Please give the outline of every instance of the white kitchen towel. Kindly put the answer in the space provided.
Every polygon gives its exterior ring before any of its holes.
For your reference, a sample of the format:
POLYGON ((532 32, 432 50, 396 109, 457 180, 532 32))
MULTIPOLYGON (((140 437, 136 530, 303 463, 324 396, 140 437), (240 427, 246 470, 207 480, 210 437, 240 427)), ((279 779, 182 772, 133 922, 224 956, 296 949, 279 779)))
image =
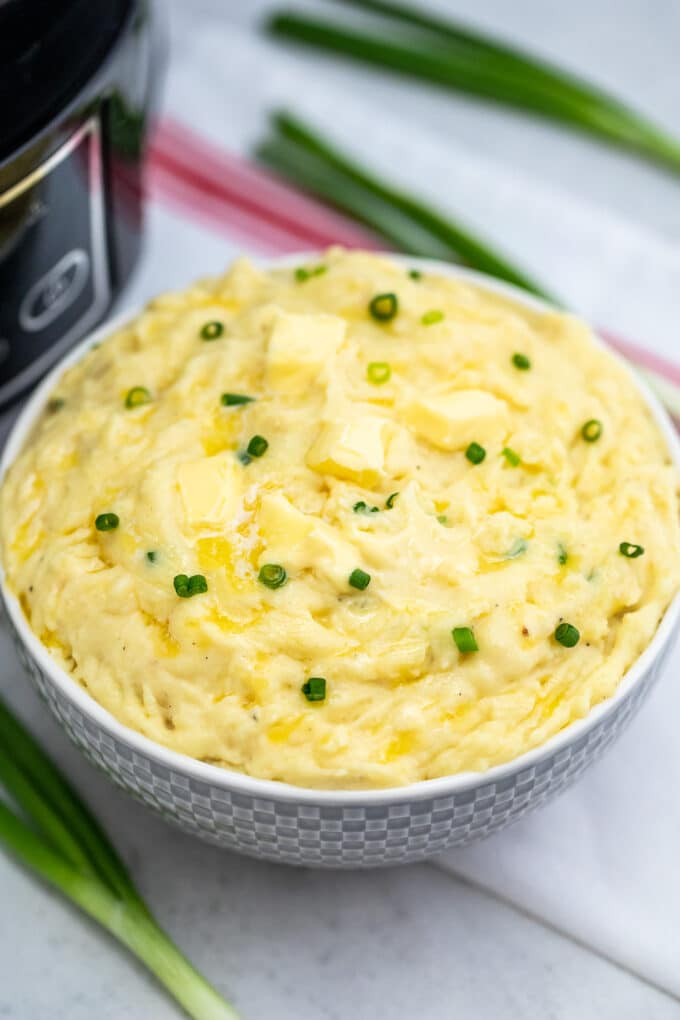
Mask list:
MULTIPOLYGON (((228 150, 245 152, 263 131, 267 109, 284 104, 301 111, 366 163, 459 216, 500 245, 586 316, 650 349, 677 359, 677 326, 680 315, 680 252, 671 242, 546 183, 479 156, 444 131, 429 130, 412 115, 406 121, 389 105, 387 89, 369 90, 370 76, 356 74, 356 87, 347 87, 347 77, 319 74, 320 61, 256 39, 248 25, 199 19, 177 6, 165 109, 228 150)), ((680 651, 638 719, 612 751, 571 790, 548 807, 480 845, 445 855, 438 864, 489 888, 680 998, 680 884, 678 861, 680 845, 680 651)), ((159 290, 180 286, 202 273, 220 271, 243 245, 243 238, 230 239, 152 202, 145 259, 125 301, 133 307, 159 290)))

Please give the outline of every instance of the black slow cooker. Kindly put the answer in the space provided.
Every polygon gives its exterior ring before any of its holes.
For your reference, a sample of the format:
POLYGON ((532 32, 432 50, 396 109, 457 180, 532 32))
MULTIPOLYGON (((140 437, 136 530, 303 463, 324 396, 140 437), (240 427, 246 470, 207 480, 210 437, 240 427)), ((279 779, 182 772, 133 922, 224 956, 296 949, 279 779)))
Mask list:
POLYGON ((139 252, 142 222, 142 166, 158 70, 157 37, 146 0, 0 0, 0 408, 6 406, 35 382, 59 356, 104 317, 130 275, 139 252))

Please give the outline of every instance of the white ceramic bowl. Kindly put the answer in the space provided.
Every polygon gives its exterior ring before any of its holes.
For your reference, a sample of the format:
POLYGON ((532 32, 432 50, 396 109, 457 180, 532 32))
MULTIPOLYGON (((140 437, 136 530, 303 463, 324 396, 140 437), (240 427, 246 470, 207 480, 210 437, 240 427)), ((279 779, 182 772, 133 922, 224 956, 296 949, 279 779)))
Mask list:
MULTIPOLYGON (((680 594, 673 600, 648 648, 626 674, 613 697, 539 747, 484 773, 466 773, 412 784, 406 787, 369 791, 318 791, 255 778, 203 763, 167 749, 119 723, 58 666, 30 628, 17 601, 0 574, 0 588, 21 659, 39 691, 73 742, 116 784, 189 833, 223 847, 282 862, 327 867, 362 867, 413 861, 481 838, 503 827, 549 799, 577 778, 617 737, 641 705, 660 672, 672 646, 680 608, 680 594)), ((128 314, 104 325, 63 359, 37 389, 18 418, 8 440, 0 466, 1 477, 18 454, 63 370, 81 358, 84 351, 130 319, 128 314)), ((431 272, 468 279, 534 308, 548 307, 518 290, 471 271, 428 260, 395 258, 399 262, 431 272)), ((680 442, 667 415, 647 387, 635 380, 667 443, 674 462, 680 467, 680 442)), ((289 264, 309 257, 299 255, 274 264, 289 264)))

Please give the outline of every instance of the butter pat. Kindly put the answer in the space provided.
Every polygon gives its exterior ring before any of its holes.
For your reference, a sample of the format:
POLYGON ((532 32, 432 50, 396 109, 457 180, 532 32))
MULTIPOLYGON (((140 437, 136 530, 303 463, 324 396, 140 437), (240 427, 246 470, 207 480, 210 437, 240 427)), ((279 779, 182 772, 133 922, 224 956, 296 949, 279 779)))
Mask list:
POLYGON ((345 321, 335 316, 322 314, 317 315, 292 314, 279 312, 272 327, 268 345, 266 371, 266 382, 275 389, 296 394, 304 392, 316 379, 328 361, 335 356, 345 336, 345 321))
POLYGON ((385 457, 384 434, 387 424, 383 419, 371 415, 356 420, 328 422, 323 425, 317 438, 307 454, 306 462, 309 467, 322 474, 329 474, 341 479, 352 480, 365 487, 370 487, 377 482, 384 468, 385 457))
POLYGON ((470 389, 447 394, 415 398, 404 407, 404 419, 416 434, 439 448, 449 451, 460 449, 475 441, 491 441, 502 437, 508 423, 508 409, 505 402, 484 391, 470 389))
POLYGON ((177 474, 177 482, 185 513, 187 524, 192 527, 219 527, 234 517, 240 500, 240 480, 238 474, 238 464, 232 452, 226 451, 216 455, 180 465, 177 474))

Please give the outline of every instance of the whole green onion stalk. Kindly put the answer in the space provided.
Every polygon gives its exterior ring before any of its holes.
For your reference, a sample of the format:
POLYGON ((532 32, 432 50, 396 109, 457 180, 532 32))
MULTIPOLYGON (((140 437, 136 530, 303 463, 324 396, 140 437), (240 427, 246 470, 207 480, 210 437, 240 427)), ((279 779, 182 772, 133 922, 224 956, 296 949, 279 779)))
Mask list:
POLYGON ((387 68, 455 91, 470 94, 561 123, 680 173, 680 143, 643 115, 590 82, 480 32, 474 32, 459 23, 428 15, 413 7, 384 0, 342 0, 347 4, 385 19, 375 32, 289 11, 274 12, 266 24, 267 31, 274 36, 335 53, 376 67, 387 68))
POLYGON ((102 925, 142 961, 193 1020, 240 1020, 236 1012, 191 964, 156 922, 136 888, 125 866, 96 820, 65 777, 0 698, 0 786, 21 812, 17 813, 0 799, 0 841, 23 863, 102 925))

